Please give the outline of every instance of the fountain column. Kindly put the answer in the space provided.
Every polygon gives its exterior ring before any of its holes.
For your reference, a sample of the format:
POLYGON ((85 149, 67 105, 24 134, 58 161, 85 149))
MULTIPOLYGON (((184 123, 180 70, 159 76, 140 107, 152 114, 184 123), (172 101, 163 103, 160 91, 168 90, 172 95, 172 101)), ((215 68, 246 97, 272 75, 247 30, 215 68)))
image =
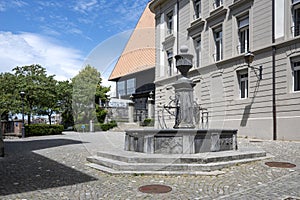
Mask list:
POLYGON ((180 72, 183 76, 177 80, 173 85, 175 89, 175 96, 176 108, 177 106, 176 112, 175 123, 174 128, 179 129, 188 129, 195 128, 194 121, 193 113, 194 107, 194 89, 193 89, 195 85, 187 76, 188 72, 192 67, 192 63, 193 55, 187 53, 189 49, 185 46, 184 46, 180 48, 181 53, 175 56, 176 62, 176 67, 180 72))

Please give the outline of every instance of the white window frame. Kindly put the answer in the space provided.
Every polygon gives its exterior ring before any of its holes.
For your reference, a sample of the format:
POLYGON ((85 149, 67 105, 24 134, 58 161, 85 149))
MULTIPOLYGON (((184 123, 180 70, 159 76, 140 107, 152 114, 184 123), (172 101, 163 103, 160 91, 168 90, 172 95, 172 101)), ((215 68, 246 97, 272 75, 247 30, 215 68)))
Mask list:
POLYGON ((195 55, 195 66, 196 68, 201 66, 201 36, 199 36, 194 39, 195 55))
POLYGON ((131 79, 126 80, 126 94, 129 95, 134 94, 135 92, 136 83, 136 79, 135 78, 131 78, 131 79), (132 87, 131 85, 132 83, 132 87))
POLYGON ((173 51, 174 50, 170 49, 166 51, 167 56, 168 68, 168 75, 171 76, 173 75, 174 67, 173 51))
POLYGON ((300 92, 300 61, 296 62, 293 62, 292 64, 293 68, 292 72, 293 82, 293 92, 300 92))
POLYGON ((291 28, 293 37, 296 37, 300 35, 300 0, 292 0, 292 14, 293 24, 291 28))
POLYGON ((223 5, 223 0, 215 0, 213 4, 214 8, 215 9, 223 5))
POLYGON ((173 34, 174 26, 173 11, 171 11, 166 14, 167 32, 167 35, 169 35, 173 34))
POLYGON ((219 61, 223 59, 223 32, 222 27, 218 27, 218 28, 213 29, 213 33, 215 45, 215 61, 219 61))
POLYGON ((248 70, 240 70, 242 71, 238 71, 239 90, 239 98, 242 99, 247 99, 249 96, 249 75, 248 70))
POLYGON ((249 51, 250 41, 249 42, 250 38, 249 32, 250 34, 249 27, 249 15, 242 17, 238 19, 238 26, 239 44, 239 53, 243 54, 249 51))
POLYGON ((194 0, 194 14, 193 19, 195 20, 201 18, 201 0, 194 0))
POLYGON ((126 86, 125 81, 121 81, 117 82, 117 89, 118 97, 121 97, 126 95, 126 86), (123 86, 122 90, 121 88, 120 85, 121 86, 123 86))

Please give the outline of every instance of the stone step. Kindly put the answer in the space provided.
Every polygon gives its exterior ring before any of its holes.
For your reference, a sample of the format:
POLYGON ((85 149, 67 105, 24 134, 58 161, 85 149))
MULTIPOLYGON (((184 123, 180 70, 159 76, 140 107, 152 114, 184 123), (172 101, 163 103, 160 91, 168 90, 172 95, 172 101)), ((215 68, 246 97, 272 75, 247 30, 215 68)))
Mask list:
POLYGON ((129 163, 117 160, 115 160, 98 156, 93 156, 86 159, 92 164, 91 167, 98 168, 102 168, 103 171, 110 172, 104 168, 108 168, 116 172, 124 173, 125 172, 132 172, 132 174, 136 174, 139 172, 141 173, 146 172, 150 172, 154 174, 159 174, 163 172, 207 172, 219 170, 223 168, 242 163, 245 163, 260 160, 268 157, 260 157, 244 159, 227 161, 223 162, 218 162, 202 164, 196 163, 129 163))
POLYGON ((101 151, 97 152, 97 156, 105 158, 119 161, 129 163, 172 163, 176 164, 185 163, 196 163, 200 164, 229 161, 245 159, 262 157, 266 156, 266 152, 258 150, 249 150, 247 151, 240 150, 236 151, 213 152, 194 154, 149 154, 133 152, 128 151, 116 152, 107 152, 101 151))

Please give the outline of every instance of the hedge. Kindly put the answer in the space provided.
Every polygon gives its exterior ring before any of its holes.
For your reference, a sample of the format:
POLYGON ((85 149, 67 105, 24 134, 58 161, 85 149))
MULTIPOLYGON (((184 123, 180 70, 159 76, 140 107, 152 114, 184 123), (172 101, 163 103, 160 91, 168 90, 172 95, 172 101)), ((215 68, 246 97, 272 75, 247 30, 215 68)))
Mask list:
POLYGON ((62 134, 62 133, 64 129, 63 125, 58 125, 40 124, 33 124, 29 125, 25 125, 25 136, 38 136, 49 135, 53 135, 62 134))

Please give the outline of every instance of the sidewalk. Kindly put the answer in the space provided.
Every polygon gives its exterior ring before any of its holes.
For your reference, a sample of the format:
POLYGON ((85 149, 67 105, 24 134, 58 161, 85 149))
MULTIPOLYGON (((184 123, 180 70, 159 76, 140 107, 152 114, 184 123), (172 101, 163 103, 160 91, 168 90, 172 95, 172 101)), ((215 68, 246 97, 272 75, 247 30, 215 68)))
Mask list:
POLYGON ((86 166, 86 157, 93 155, 100 150, 113 150, 117 151, 123 149, 124 139, 124 134, 119 132, 79 133, 67 132, 62 135, 38 137, 33 137, 22 139, 5 139, 5 150, 6 156, 0 160, 0 199, 125 199, 286 199, 290 197, 296 197, 300 200, 300 142, 258 141, 254 142, 248 139, 239 139, 239 145, 253 145, 263 149, 275 157, 271 159, 236 166, 222 170, 225 174, 217 176, 138 176, 119 175, 112 176, 86 166), (149 184, 161 184, 171 186, 173 191, 165 194, 146 194, 138 191, 138 187, 149 184), (271 160, 289 162, 298 166, 289 169, 283 168, 270 168, 264 163, 271 160))

